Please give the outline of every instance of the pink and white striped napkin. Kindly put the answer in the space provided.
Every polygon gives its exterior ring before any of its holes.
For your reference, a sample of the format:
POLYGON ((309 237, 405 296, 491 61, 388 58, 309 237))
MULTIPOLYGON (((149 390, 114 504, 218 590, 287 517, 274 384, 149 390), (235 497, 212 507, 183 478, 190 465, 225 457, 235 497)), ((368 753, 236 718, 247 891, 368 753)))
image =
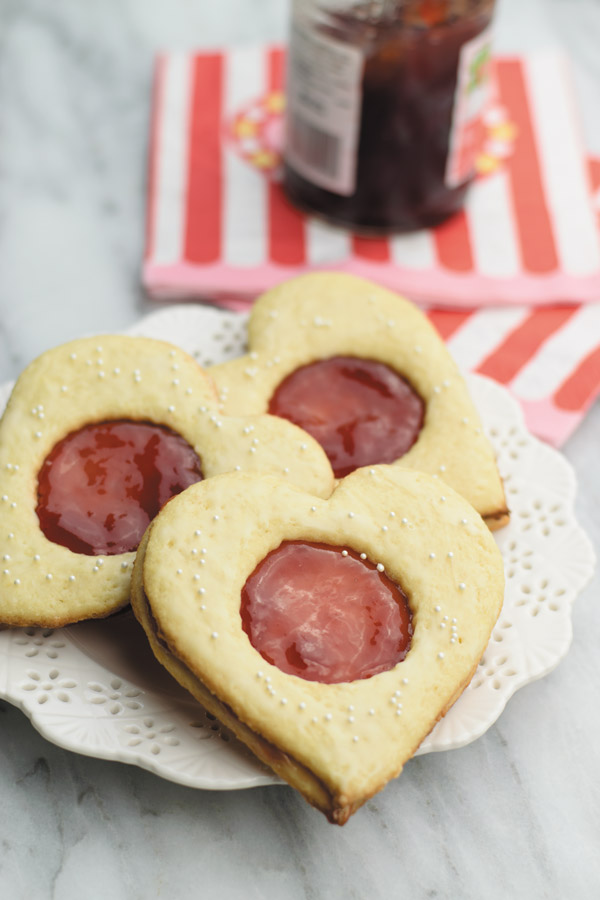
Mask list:
POLYGON ((162 55, 157 64, 151 143, 147 237, 142 279, 150 295, 161 299, 202 298, 236 309, 246 309, 260 292, 283 280, 313 269, 334 269, 355 273, 389 286, 427 307, 462 367, 483 372, 505 383, 522 402, 531 430, 559 445, 569 436, 600 389, 600 304, 600 250, 600 162, 586 160, 566 62, 560 54, 545 51, 526 57, 500 57, 494 63, 494 98, 482 121, 477 178, 463 213, 434 229, 388 238, 366 238, 329 226, 294 209, 285 199, 279 182, 285 55, 281 47, 254 46, 218 52, 162 55))
POLYGON ((499 58, 495 64, 495 98, 484 119, 482 148, 478 161, 480 176, 471 193, 465 211, 438 228, 386 239, 366 239, 326 225, 291 208, 277 180, 283 104, 284 54, 281 48, 253 47, 201 55, 170 54, 158 60, 144 283, 151 294, 158 297, 216 295, 247 299, 284 279, 316 267, 341 269, 375 279, 417 300, 463 306, 502 303, 580 302, 600 299, 600 238, 591 200, 590 183, 565 59, 555 53, 540 53, 524 58, 499 58))

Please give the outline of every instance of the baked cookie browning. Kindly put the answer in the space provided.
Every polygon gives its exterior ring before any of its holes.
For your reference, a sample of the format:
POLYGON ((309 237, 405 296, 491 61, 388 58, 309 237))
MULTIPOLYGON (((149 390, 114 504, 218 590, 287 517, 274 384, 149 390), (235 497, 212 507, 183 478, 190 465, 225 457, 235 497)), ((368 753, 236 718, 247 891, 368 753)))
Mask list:
POLYGON ((503 601, 503 561, 487 526, 464 499, 429 476, 392 466, 377 466, 355 472, 340 483, 329 500, 320 500, 268 476, 224 475, 195 485, 171 501, 151 524, 135 559, 131 602, 157 656, 169 671, 263 760, 334 821, 340 823, 399 772, 428 732, 465 688, 483 652, 503 601), (243 629, 240 611, 241 595, 248 578, 264 558, 286 541, 307 541, 350 548, 384 570, 389 579, 404 588, 412 610, 414 633, 405 659, 387 671, 360 680, 330 684, 304 680, 267 662, 251 643, 243 629))

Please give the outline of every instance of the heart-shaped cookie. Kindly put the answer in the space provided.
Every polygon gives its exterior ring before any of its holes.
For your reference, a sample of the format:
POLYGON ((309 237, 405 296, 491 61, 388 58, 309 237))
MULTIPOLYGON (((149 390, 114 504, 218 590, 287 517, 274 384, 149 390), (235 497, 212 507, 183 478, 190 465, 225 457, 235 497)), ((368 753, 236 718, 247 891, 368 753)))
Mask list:
POLYGON ((160 662, 208 709, 236 733, 254 753, 336 823, 342 824, 362 803, 395 777, 426 735, 466 687, 485 648, 503 601, 503 559, 485 523, 463 498, 428 475, 395 466, 378 466, 357 471, 344 479, 326 501, 273 478, 231 473, 190 487, 164 507, 146 533, 137 553, 132 580, 132 605, 160 662), (375 592, 395 597, 399 609, 407 597, 412 633, 407 646, 405 623, 402 651, 378 665, 370 678, 361 658, 359 677, 348 678, 364 648, 368 656, 388 633, 369 587, 358 605, 354 584, 379 576, 375 592), (313 583, 316 596, 335 608, 332 631, 325 635, 316 615, 304 613, 313 592, 304 562, 273 575, 271 561, 283 559, 290 549, 329 554, 313 583), (351 659, 341 660, 344 677, 318 680, 321 663, 338 667, 340 647, 346 644, 351 659), (282 637, 282 652, 261 642, 262 614, 266 613, 267 638, 282 637), (299 603, 299 624, 282 626, 281 611, 293 613, 299 603), (363 567, 346 585, 339 566, 363 567), (246 603, 250 591, 256 596, 257 584, 262 612, 246 603), (354 616, 364 616, 355 627, 354 616))
POLYGON ((261 296, 253 307, 248 328, 249 355, 210 369, 218 387, 223 410, 230 414, 275 412, 304 427, 325 446, 337 475, 344 475, 357 466, 387 463, 431 473, 462 494, 482 514, 491 530, 506 525, 509 516, 494 454, 457 366, 434 328, 417 307, 386 289, 350 275, 335 273, 313 273, 288 281, 261 296))
POLYGON ((128 602, 133 552, 153 513, 146 495, 162 481, 160 503, 195 480, 234 470, 274 473, 320 496, 328 496, 333 486, 333 474, 322 448, 299 428, 274 416, 228 417, 219 413, 214 385, 193 358, 173 345, 145 338, 106 335, 71 342, 44 353, 25 370, 17 381, 0 424, 0 558, 0 622, 9 625, 40 625, 54 627, 82 619, 107 615, 128 602), (112 470, 107 460, 116 445, 132 447, 126 470, 112 470), (101 515, 86 505, 88 482, 100 496, 101 515), (125 553, 115 536, 121 525, 126 532, 138 528, 125 553), (165 472, 158 472, 162 441, 165 445, 165 472), (98 548, 96 531, 106 533, 107 546, 98 548), (73 518, 78 520, 74 539, 67 532, 73 518), (72 476, 66 487, 60 481, 70 471, 72 476), (146 430, 135 446, 137 433, 146 430), (124 506, 127 497, 138 501, 124 506), (138 468, 146 470, 143 480, 138 468))

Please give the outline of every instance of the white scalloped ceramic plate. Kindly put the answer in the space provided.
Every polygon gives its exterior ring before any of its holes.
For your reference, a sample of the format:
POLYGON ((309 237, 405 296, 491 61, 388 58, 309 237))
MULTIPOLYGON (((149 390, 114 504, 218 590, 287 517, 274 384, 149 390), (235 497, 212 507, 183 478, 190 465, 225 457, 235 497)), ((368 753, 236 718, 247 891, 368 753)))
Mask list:
MULTIPOLYGON (((20 707, 48 740, 79 753, 136 764, 170 780, 203 789, 237 789, 279 782, 196 704, 156 663, 132 614, 126 611, 107 620, 83 623, 55 631, 31 628, 6 630, 0 633, 0 696, 20 707)), ((566 654, 571 640, 571 605, 592 575, 595 560, 590 542, 574 518, 575 479, 571 468, 562 456, 529 435, 519 408, 504 389, 482 377, 469 376, 469 383, 485 427, 495 447, 512 514, 511 525, 495 534, 505 562, 507 584, 504 608, 474 679, 458 701, 421 745, 419 754, 464 746, 484 733, 497 719, 512 694, 523 685, 550 672, 566 654)), ((235 357, 244 350, 246 317, 205 307, 181 306, 159 312, 141 321, 130 333, 158 337, 180 345, 205 365, 235 357)), ((11 385, 5 385, 0 394, 0 405, 7 398, 11 385)))

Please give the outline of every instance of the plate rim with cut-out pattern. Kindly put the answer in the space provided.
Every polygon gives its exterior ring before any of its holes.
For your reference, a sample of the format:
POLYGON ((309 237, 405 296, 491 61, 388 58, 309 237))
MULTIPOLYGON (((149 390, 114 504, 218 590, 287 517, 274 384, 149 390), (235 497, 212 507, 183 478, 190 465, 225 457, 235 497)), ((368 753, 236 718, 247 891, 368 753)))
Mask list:
MULTIPOLYGON (((507 584, 504 607, 471 684, 419 747, 418 754, 459 748, 481 736, 494 723, 515 691, 552 670, 568 652, 572 634, 571 610, 573 601, 594 573, 593 546, 573 515, 576 486, 573 469, 562 455, 533 437, 527 430, 519 406, 506 389, 480 375, 465 376, 498 457, 512 515, 510 525, 494 534, 504 557, 507 584)), ((124 676, 128 661, 110 659, 112 669, 103 663, 101 651, 106 648, 106 628, 120 627, 112 620, 84 624, 85 640, 81 641, 81 626, 59 629, 23 628, 0 631, 0 697, 23 709, 39 732, 52 743, 81 754, 131 763, 172 781, 201 789, 230 790, 281 783, 156 665, 152 683, 145 685, 143 675, 124 676)), ((243 353, 247 316, 203 305, 180 305, 149 314, 126 333, 163 339, 182 346, 205 366, 243 353)), ((12 384, 0 385, 0 409, 8 398, 12 384)))

